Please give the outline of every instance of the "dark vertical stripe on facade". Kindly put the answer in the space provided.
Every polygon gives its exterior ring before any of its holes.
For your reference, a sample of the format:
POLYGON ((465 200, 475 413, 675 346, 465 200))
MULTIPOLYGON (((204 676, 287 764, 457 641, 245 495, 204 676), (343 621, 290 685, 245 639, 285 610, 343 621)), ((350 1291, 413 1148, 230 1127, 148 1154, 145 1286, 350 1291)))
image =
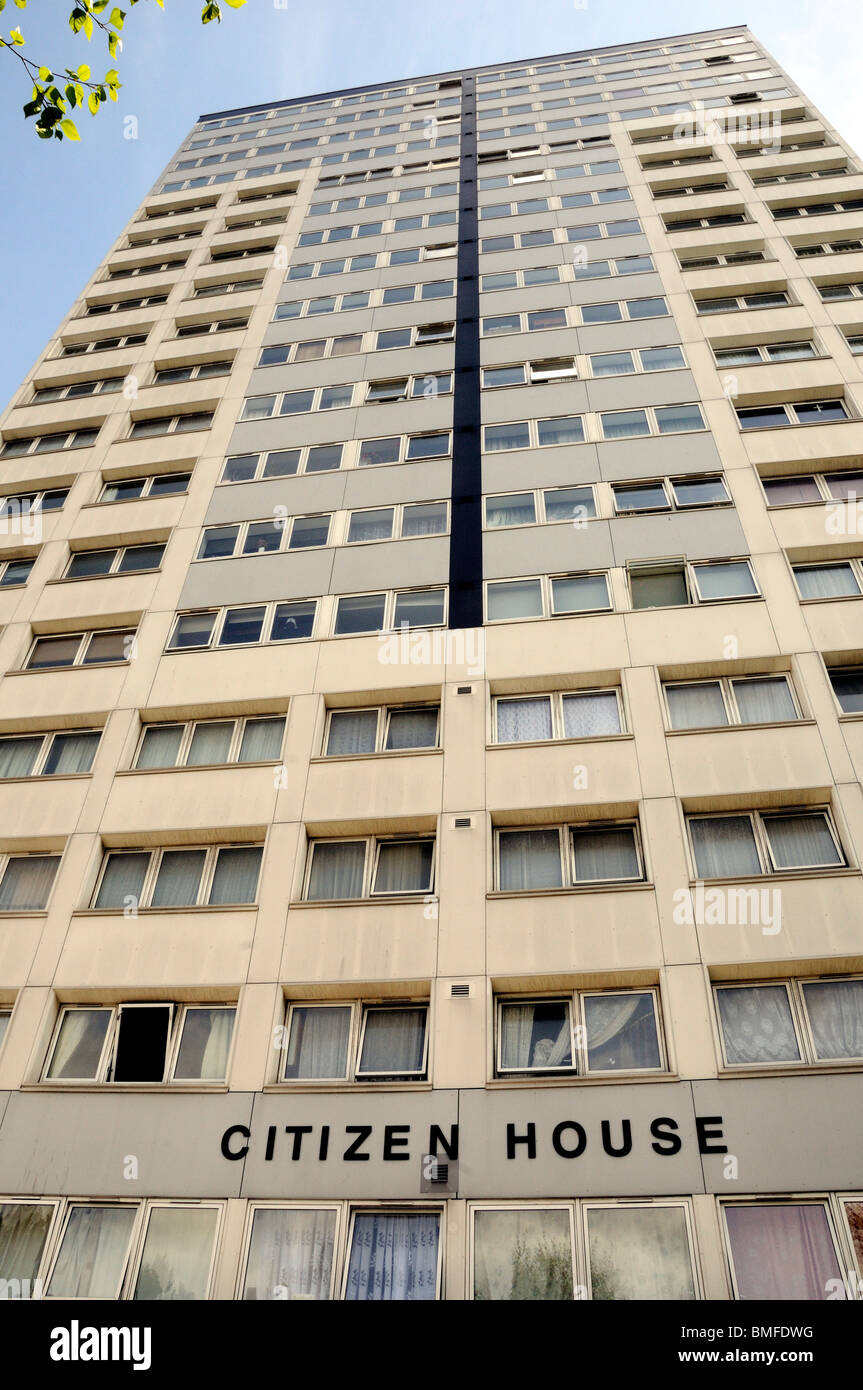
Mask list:
POLYGON ((482 521, 478 219, 478 199, 475 76, 467 76, 463 79, 460 162, 455 353, 454 374, 449 595, 449 627, 456 628, 481 626, 483 619, 482 584, 482 521))

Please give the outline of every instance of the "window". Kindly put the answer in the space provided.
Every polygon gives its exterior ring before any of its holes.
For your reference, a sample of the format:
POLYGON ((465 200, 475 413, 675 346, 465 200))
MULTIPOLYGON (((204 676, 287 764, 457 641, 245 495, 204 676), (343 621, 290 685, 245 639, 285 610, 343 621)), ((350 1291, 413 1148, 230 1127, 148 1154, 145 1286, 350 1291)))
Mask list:
POLYGON ((550 445, 584 443, 586 437, 582 419, 578 416, 568 416, 555 419, 485 426, 483 432, 483 448, 487 453, 550 445))
POLYGON ((547 309, 481 318, 481 328, 483 336, 489 337, 507 334, 589 325, 668 316, 666 300, 660 296, 643 299, 547 309))
POLYGON ((37 637, 24 664, 24 669, 32 670, 51 669, 129 661, 132 657, 136 636, 135 629, 119 629, 115 630, 98 630, 87 633, 37 637))
POLYGON ((783 205, 769 207, 775 220, 782 220, 796 217, 828 215, 839 212, 859 212, 863 206, 863 198, 846 198, 837 200, 815 202, 802 205, 783 205))
POLYGON ((343 596, 337 599, 334 635, 345 635, 395 630, 404 627, 440 626, 445 622, 446 608, 446 590, 442 588, 435 589, 394 591, 369 594, 343 596))
POLYGON ((0 499, 0 518, 20 517, 26 514, 36 515, 62 509, 69 492, 68 487, 14 494, 7 494, 0 499))
POLYGON ((584 991, 552 998, 497 1000, 498 1027, 496 1071, 498 1075, 539 1073, 569 1075, 665 1070, 660 1038, 656 990, 584 991))
POLYGON ((86 316, 95 316, 107 314, 113 312, 124 312, 134 309, 161 305, 167 302, 168 294, 152 294, 147 296, 127 297, 115 301, 92 303, 87 305, 85 312, 86 316))
POLYGON ((630 588, 633 610, 760 597, 749 559, 699 562, 693 564, 682 560, 635 562, 628 566, 630 588))
POLYGON ((612 490, 615 512, 619 515, 723 505, 728 504, 730 500, 721 475, 697 475, 690 478, 675 478, 653 482, 612 484, 612 490))
POLYGON ((679 253, 678 257, 681 268, 685 270, 709 268, 721 266, 731 266, 763 262, 767 259, 762 250, 748 250, 696 257, 687 257, 679 253))
POLYGON ((849 420, 851 416, 843 399, 816 401, 803 401, 759 407, 735 407, 741 429, 746 430, 783 427, 792 425, 821 424, 849 420))
POLYGON ((856 597, 863 593, 863 569, 858 558, 818 564, 792 564, 792 570, 802 600, 826 600, 836 598, 856 597))
POLYGON ((377 1301, 424 1301, 437 1299, 440 1279, 440 1213, 422 1211, 394 1212, 384 1209, 355 1211, 352 1218, 343 1294, 344 1300, 377 1301))
POLYGON ((670 727, 675 730, 698 728, 773 723, 800 719, 789 676, 775 675, 718 678, 714 680, 666 683, 664 687, 670 727))
MULTIPOLYGON (((214 1249, 220 1221, 221 1205, 214 1204, 149 1201, 142 1204, 68 1201, 56 1228, 62 1232, 58 1248, 45 1271, 45 1297, 63 1299, 204 1300, 210 1289, 214 1249)), ((45 1208, 50 1214, 54 1208, 46 1203, 45 1208)))
POLYGON ((810 341, 767 344, 739 348, 714 349, 714 355, 717 365, 722 366, 748 365, 763 362, 778 362, 811 359, 819 356, 814 343, 810 341))
POLYGON ((30 402, 34 404, 51 402, 66 399, 74 399, 117 392, 122 388, 124 376, 116 376, 92 380, 35 388, 30 402))
POLYGON ((0 588, 22 587, 26 582, 35 562, 36 556, 0 561, 0 588))
POLYGON ((598 415, 602 438, 612 440, 705 429, 701 408, 697 405, 679 405, 633 410, 602 412, 598 415))
POLYGON ((333 1298, 337 1217, 337 1209, 333 1207, 306 1208, 257 1206, 253 1210, 248 1256, 244 1272, 242 1298, 247 1301, 269 1300, 285 1297, 289 1299, 320 1300, 333 1298))
MULTIPOLYGON (((11 1009, 3 1008, 0 1011, 0 1047, 2 1047, 3 1040, 11 1018, 11 1009)), ((4 1225, 4 1217, 3 1208, 0 1206, 0 1227, 6 1236, 6 1228, 4 1225)))
POLYGON ((537 829, 506 829, 497 832, 497 889, 508 892, 533 892, 549 889, 569 888, 605 882, 643 881, 645 877, 636 822, 596 822, 537 829))
POLYGON ((694 299, 696 310, 700 315, 741 310, 776 307, 787 305, 792 302, 787 292, 783 291, 760 292, 737 296, 694 299))
POLYGON ((789 979, 742 985, 716 984, 714 988, 724 1065, 731 1067, 744 1066, 814 1065, 822 1062, 855 1061, 863 1057, 863 978, 849 976, 789 979))
POLYGON ((85 774, 90 771, 101 734, 101 730, 84 730, 44 733, 30 733, 0 738, 0 778, 85 774))
POLYGON ((193 292, 194 297, 204 297, 230 293, 257 290, 263 286, 263 278, 249 278, 232 282, 219 282, 196 285, 193 292))
POLYGON ((863 713, 863 667, 830 667, 828 673, 834 693, 843 713, 850 714, 863 713))
POLYGON ((305 897, 307 901, 351 899, 386 896, 426 894, 432 890, 435 842, 432 836, 420 837, 380 838, 372 836, 364 839, 342 840, 317 840, 310 843, 305 897))
POLYGON ((607 575, 603 572, 488 582, 486 588, 487 621, 517 620, 546 616, 557 616, 598 611, 611 611, 612 606, 607 575))
POLYGON ((217 609, 192 611, 178 615, 166 648, 170 651, 277 642, 307 638, 312 635, 317 607, 317 599, 288 602, 275 602, 217 609))
POLYGON ((742 1300, 800 1300, 815 1301, 834 1296, 827 1291, 833 1288, 845 1289, 828 1202, 816 1201, 721 1203, 730 1254, 735 1297, 742 1300))
POLYGON ((438 748, 439 705, 404 706, 365 707, 358 709, 334 709, 329 712, 323 754, 328 757, 361 755, 385 752, 438 748))
POLYGON ((154 544, 132 545, 115 549, 99 550, 91 549, 74 551, 66 567, 64 578, 75 579, 101 577, 111 574, 123 574, 155 570, 160 567, 165 544, 154 544))
POLYGON ((405 504, 397 506, 350 512, 346 541, 350 543, 356 543, 404 538, 412 538, 445 534, 447 530, 448 503, 438 502, 405 504))
POLYGON ((95 441, 99 432, 98 427, 82 429, 72 432, 64 432, 34 436, 10 438, 4 441, 0 458, 10 458, 69 449, 74 449, 91 446, 95 441))
POLYGON ((681 1201, 629 1201, 624 1204, 590 1202, 523 1205, 475 1206, 471 1212, 471 1296, 476 1300, 518 1301, 523 1300, 565 1301, 584 1296, 575 1278, 575 1270, 586 1266, 590 1298, 606 1300, 693 1300, 699 1296, 693 1252, 694 1245, 689 1204, 681 1201))
POLYGON ((182 494, 186 493, 191 473, 170 473, 134 478, 125 478, 106 482, 98 500, 102 503, 120 502, 138 499, 144 497, 157 497, 182 494))
POLYGON ((733 212, 686 218, 664 218, 665 229, 670 233, 707 228, 724 227, 743 224, 748 220, 743 212, 733 212))
POLYGON ((697 876, 701 879, 762 875, 775 873, 843 867, 846 862, 829 812, 824 809, 791 809, 778 812, 755 811, 738 814, 689 815, 688 824, 697 876))
POLYGON ((63 344, 60 352, 60 356, 78 356, 86 353, 140 345, 147 341, 147 333, 137 333, 111 338, 97 339, 85 342, 71 342, 63 344))
POLYGON ((217 377, 230 374, 232 366, 232 360, 221 360, 202 363, 180 367, 157 369, 154 378, 154 385, 161 385, 185 382, 190 380, 217 377))
POLYGON ((208 322, 183 324, 177 326, 176 337, 181 338, 200 336, 210 333, 239 330, 245 328, 248 323, 248 317, 233 317, 224 319, 212 320, 208 322))
POLYGON ((203 560, 230 558, 235 555, 254 555, 286 550, 324 546, 328 544, 331 518, 328 514, 289 518, 279 515, 264 520, 204 528, 196 559, 203 560))
POLYGON ((496 741, 503 744, 561 739, 575 739, 614 736, 624 732, 621 693, 618 688, 524 696, 498 696, 495 700, 495 719, 496 741))
POLYGON ((211 427, 214 411, 181 414, 173 417, 149 417, 133 421, 128 438, 132 439, 157 437, 162 435, 207 429, 211 427))
POLYGON ((795 255, 799 258, 805 258, 830 254, 842 254, 849 252, 863 250, 863 241, 856 239, 846 239, 822 243, 818 242, 790 243, 795 255))
POLYGON ((223 1082, 226 1076, 236 1010, 235 1006, 137 1002, 110 1006, 69 1006, 62 1008, 42 1076, 44 1081, 76 1083, 102 1083, 223 1082))
POLYGON ((597 515, 592 486, 550 488, 535 491, 495 495, 485 497, 485 526, 489 529, 556 522, 581 523, 597 515))
POLYGON ((244 845, 146 850, 119 850, 106 852, 97 886, 91 905, 96 908, 122 910, 130 908, 165 907, 183 909, 198 906, 242 905, 255 903, 263 846, 244 845))
POLYGON ((280 757, 285 727, 285 716, 274 716, 148 724, 144 727, 134 763, 137 769, 147 769, 276 761, 280 757))
POLYGON ((406 1081, 423 1079, 427 1071, 427 1003, 371 1004, 348 1002, 328 1004, 288 1003, 286 1024, 287 1042, 282 1079, 290 1081, 406 1081))
POLYGON ((0 856, 2 871, 0 878, 0 912, 43 911, 46 907, 53 883, 60 861, 60 855, 31 855, 0 856))

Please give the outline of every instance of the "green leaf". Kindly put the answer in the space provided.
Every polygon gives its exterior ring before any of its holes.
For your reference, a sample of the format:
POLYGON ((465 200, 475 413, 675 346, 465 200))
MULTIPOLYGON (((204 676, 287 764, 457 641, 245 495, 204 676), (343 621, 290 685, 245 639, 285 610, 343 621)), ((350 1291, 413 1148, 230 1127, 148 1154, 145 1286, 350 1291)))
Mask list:
POLYGON ((110 0, 92 0, 90 7, 93 14, 101 14, 107 6, 110 0))
POLYGON ((118 30, 122 30, 125 17, 125 12, 117 7, 115 7, 109 16, 108 23, 118 30))
POLYGON ((41 99, 34 99, 34 100, 25 104, 23 110, 25 117, 30 117, 38 113, 41 107, 41 99))
POLYGON ((67 84, 65 87, 65 94, 70 106, 73 107, 77 104, 77 95, 75 87, 71 84, 67 84))
POLYGON ((122 44, 116 33, 110 31, 108 38, 109 55, 113 58, 117 56, 118 51, 122 49, 122 44))
POLYGON ((75 34, 79 31, 85 17, 85 12, 77 6, 70 14, 69 21, 70 27, 75 34))
POLYGON ((219 8, 218 3, 213 2, 205 4, 202 13, 202 24, 210 23, 214 19, 220 23, 221 21, 221 14, 219 8))
POLYGON ((90 77, 90 67, 86 64, 81 64, 75 73, 80 81, 87 81, 90 77))
POLYGON ((50 128, 46 129, 41 127, 37 124, 35 128, 37 134, 40 138, 47 139, 51 138, 52 132, 50 128))
POLYGON ((90 91, 88 98, 89 109, 94 116, 99 109, 100 101, 99 95, 97 91, 90 91))
POLYGON ((74 141, 79 141, 80 137, 75 125, 69 118, 60 120, 59 127, 67 138, 74 141))

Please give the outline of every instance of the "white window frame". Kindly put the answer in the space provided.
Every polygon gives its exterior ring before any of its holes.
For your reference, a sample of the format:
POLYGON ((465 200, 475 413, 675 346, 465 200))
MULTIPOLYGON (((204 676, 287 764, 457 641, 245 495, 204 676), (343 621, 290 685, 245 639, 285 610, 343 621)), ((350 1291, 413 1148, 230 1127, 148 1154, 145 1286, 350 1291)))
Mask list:
POLYGON ((577 889, 593 890, 606 884, 627 885, 648 882, 638 817, 533 825, 503 825, 494 829, 494 883, 496 892, 529 896, 550 892, 573 891, 577 889), (534 829, 558 832, 561 873, 561 886, 551 889, 500 889, 500 838, 504 834, 534 829), (632 829, 639 873, 634 877, 603 879, 577 879, 576 874, 573 832, 610 830, 632 829))
POLYGON ((128 439, 134 440, 163 437, 180 433, 189 433, 211 429, 215 410, 204 411, 191 411, 169 417, 144 417, 130 420, 128 439), (168 427, 152 434, 135 435, 134 430, 136 425, 157 421, 161 424, 168 420, 168 427), (184 419, 209 416, 208 423, 198 423, 193 430, 184 430, 179 427, 179 421, 184 419))
POLYGON ((100 1086, 121 1087, 144 1087, 176 1085, 184 1087, 225 1087, 231 1064, 236 1034, 237 1002, 218 1003, 207 1001, 184 1002, 157 999, 153 1000, 131 1000, 112 1005, 92 1004, 64 1004, 60 1006, 39 1081, 45 1085, 73 1088, 100 1086), (163 1007, 170 1011, 161 1082, 115 1082, 113 1078, 123 1009, 163 1007), (219 1008, 230 1009, 234 1014, 234 1025, 226 1062, 226 1077, 212 1080, 204 1078, 176 1078, 174 1074, 179 1058, 179 1053, 188 1013, 203 1009, 210 1010, 219 1008), (66 1017, 79 1011, 108 1013, 109 1017, 101 1052, 95 1069, 96 1075, 90 1078, 71 1078, 51 1077, 49 1073, 66 1017))
POLYGON ((808 406, 841 405, 845 413, 840 419, 812 420, 802 421, 797 418, 796 402, 778 402, 768 408, 784 411, 786 416, 785 425, 774 423, 763 425, 747 426, 740 417, 740 410, 758 409, 763 407, 736 407, 735 411, 738 427, 741 433, 749 433, 761 429, 772 429, 792 426, 797 428, 813 425, 820 427, 851 422, 859 418, 850 407, 849 400, 844 396, 801 402, 799 404, 808 406))
POLYGON ((730 602, 750 602, 763 597, 749 556, 736 557, 732 556, 692 562, 683 557, 674 557, 645 561, 629 561, 626 566, 627 580, 631 611, 651 612, 670 607, 713 605, 730 602), (686 604, 660 605, 636 608, 632 601, 632 577, 637 571, 639 575, 651 572, 681 571, 687 593, 686 604), (755 592, 745 595, 737 595, 702 598, 696 577, 697 570, 725 564, 745 564, 748 568, 755 592))
MULTIPOLYGON (((86 734, 96 734, 101 738, 104 727, 87 727, 50 730, 46 732, 39 730, 28 731, 24 730, 14 733, 5 732, 0 738, 0 748, 8 742, 15 742, 40 736, 43 741, 42 746, 37 755, 30 773, 26 774, 27 779, 43 776, 88 776, 90 773, 70 774, 44 774, 43 769, 48 760, 55 739, 65 735, 78 736, 86 734)), ((8 778, 0 777, 0 782, 22 780, 17 776, 8 778)), ((97 745, 93 756, 99 751, 97 745)))
POLYGON ((418 1202, 391 1206, 385 1202, 370 1202, 353 1203, 349 1207, 342 1270, 339 1285, 339 1301, 346 1301, 347 1282, 349 1276, 352 1246, 357 1215, 435 1215, 438 1221, 437 1275, 434 1302, 440 1301, 441 1297, 446 1255, 446 1207, 439 1202, 435 1204, 418 1202))
POLYGON ((197 908, 220 908, 224 906, 251 909, 257 905, 263 868, 264 841, 225 841, 218 844, 167 844, 152 848, 140 846, 103 847, 102 859, 94 888, 84 910, 113 914, 124 911, 119 907, 98 907, 97 902, 111 857, 132 854, 149 854, 149 860, 136 905, 136 911, 140 912, 151 908, 151 899, 158 877, 163 855, 177 851, 202 851, 204 856, 194 904, 180 906, 167 904, 154 910, 172 912, 184 912, 197 908), (235 904, 210 904, 209 899, 214 880, 220 850, 261 849, 255 898, 251 902, 235 904))
POLYGON ((161 562, 155 566, 151 565, 138 569, 120 569, 124 558, 129 551, 152 548, 156 546, 161 546, 163 554, 167 544, 167 541, 135 542, 125 545, 71 550, 62 578, 80 582, 92 579, 103 579, 120 573, 127 575, 154 573, 161 571, 161 562), (113 559, 108 570, 100 574, 86 575, 73 575, 69 573, 76 556, 91 553, 113 553, 113 559))
POLYGON ((839 1232, 845 1228, 845 1217, 839 1224, 831 1193, 795 1193, 775 1198, 755 1197, 717 1198, 722 1245, 726 1260, 733 1301, 738 1301, 740 1297, 733 1255, 733 1248, 725 1214, 729 1206, 754 1208, 800 1206, 812 1206, 824 1209, 828 1231, 833 1245, 833 1252, 840 1272, 853 1267, 846 1252, 845 1242, 839 1238, 839 1232))
POLYGON ((131 658, 137 638, 137 628, 99 628, 80 633, 57 632, 35 634, 28 650, 24 663, 20 669, 30 671, 46 671, 67 670, 83 666, 90 666, 94 669, 107 666, 115 666, 128 663, 131 658), (59 637, 71 639, 78 637, 79 645, 73 661, 55 666, 31 666, 30 662, 41 640, 59 637), (87 663, 83 659, 92 641, 100 636, 119 635, 131 641, 123 644, 128 646, 128 655, 103 662, 87 663))
POLYGON ((547 515, 546 494, 579 489, 590 492, 594 515, 590 517, 580 518, 580 522, 586 523, 593 520, 601 519, 601 512, 596 503, 595 484, 566 484, 568 485, 518 489, 507 492, 484 494, 484 514, 483 529, 494 532, 510 530, 519 527, 545 525, 573 525, 573 519, 549 519, 547 515), (530 522, 521 522, 500 526, 488 526, 488 503, 516 495, 529 495, 533 498, 534 512, 534 520, 530 522))
POLYGON ((379 590, 338 595, 332 611, 331 628, 329 635, 335 638, 346 638, 366 636, 379 633, 396 633, 400 630, 395 625, 395 616, 398 599, 407 596, 441 592, 443 599, 443 611, 439 621, 432 623, 411 623, 408 630, 434 630, 446 626, 449 606, 449 591, 447 583, 437 585, 426 585, 419 588, 407 588, 392 590, 379 590), (336 631, 341 600, 384 597, 384 614, 380 627, 351 632, 340 633, 336 631))
POLYGON ((816 562, 792 563, 791 568, 798 591, 798 602, 803 603, 820 603, 834 601, 849 601, 863 594, 863 560, 854 556, 845 556, 835 559, 826 559, 816 562), (836 568, 848 566, 858 589, 858 594, 847 594, 832 596, 822 596, 810 597, 804 596, 797 581, 797 576, 800 571, 836 568))
POLYGON ((495 746, 516 748, 528 743, 571 742, 625 737, 629 735, 625 714, 622 688, 618 686, 603 686, 562 690, 540 691, 533 693, 511 693, 492 695, 491 741, 495 746), (564 718, 564 699, 569 696, 594 696, 599 695, 615 695, 620 730, 613 734, 584 735, 577 738, 566 734, 564 718), (499 738, 498 706, 502 703, 509 704, 519 701, 534 701, 538 699, 549 699, 552 732, 549 739, 537 740, 503 740, 499 738))
POLYGON ((181 496, 187 493, 192 474, 191 470, 187 473, 183 472, 176 474, 170 472, 154 474, 138 477, 104 479, 97 502, 101 504, 114 505, 143 500, 151 495, 154 483, 158 480, 169 477, 181 477, 186 478, 186 485, 183 490, 164 494, 166 496, 181 496), (119 499, 107 499, 105 494, 109 488, 127 483, 133 483, 143 482, 143 489, 137 498, 119 499))
POLYGON ((251 559, 260 554, 269 555, 295 550, 320 549, 336 544, 333 523, 336 513, 315 513, 289 516, 270 515, 243 522, 225 522, 203 527, 193 563, 203 562, 210 563, 238 558, 251 559), (313 545, 292 547, 290 543, 297 521, 327 521, 327 534, 324 540, 313 545), (272 549, 245 552, 245 548, 250 528, 263 524, 271 525, 279 534, 279 545, 272 549), (200 553, 209 533, 232 529, 233 526, 237 531, 232 552, 223 555, 207 556, 200 553))
MULTIPOLYGON (((213 718, 184 720, 162 720, 143 723, 130 768, 139 771, 164 771, 187 766, 186 761, 197 729, 213 724, 234 723, 234 728, 225 762, 211 766, 224 766, 238 764, 240 752, 247 725, 263 719, 281 719, 286 726, 286 714, 273 713, 269 715, 261 714, 242 716, 228 716, 213 718), (166 727, 183 729, 175 763, 151 768, 138 768, 138 762, 148 731, 166 727)), ((281 747, 278 755, 266 762, 279 762, 281 758, 281 747)), ((196 763, 190 766, 198 768, 210 765, 196 763)), ((252 766, 257 764, 244 761, 241 766, 252 766)), ((283 729, 282 746, 285 739, 283 729)))
POLYGON ((308 839, 303 885, 302 902, 349 903, 360 901, 383 901, 407 898, 420 900, 436 895, 437 849, 437 837, 434 831, 393 835, 361 835, 330 837, 312 837, 308 839), (315 849, 316 845, 357 844, 364 845, 364 861, 361 892, 357 898, 336 898, 332 899, 310 898, 308 894, 311 880, 315 849), (381 845, 415 843, 431 844, 432 854, 428 885, 419 889, 383 891, 374 889, 378 871, 381 845))
MULTIPOLYGON (((790 672, 785 671, 765 672, 723 676, 705 676, 690 680, 671 679, 662 681, 663 702, 667 730, 675 733, 696 732, 694 728, 676 728, 673 723, 667 693, 669 689, 685 689, 696 686, 713 685, 718 687, 727 718, 726 725, 707 725, 702 727, 714 730, 729 727, 761 728, 770 726, 763 723, 752 724, 742 719, 736 698, 735 684, 749 681, 757 683, 764 680, 784 680, 795 710, 795 721, 804 718, 790 672)), ((784 720, 779 723, 790 722, 784 720)))
POLYGON ((449 499, 430 499, 404 503, 393 503, 389 505, 354 508, 347 512, 343 544, 354 546, 380 543, 381 540, 392 541, 404 539, 413 540, 425 539, 427 535, 403 536, 404 516, 410 508, 418 506, 443 506, 445 517, 443 530, 427 533, 428 538, 449 535, 449 499), (350 540, 349 535, 352 518, 357 514, 377 511, 388 511, 393 513, 393 522, 390 535, 385 538, 376 538, 368 540, 350 540))
POLYGON ((12 438, 3 438, 0 448, 0 459, 25 458, 38 454, 64 451, 93 446, 101 426, 83 427, 77 430, 52 432, 33 436, 20 436, 12 438), (49 449, 41 450, 37 447, 43 438, 55 438, 61 441, 49 449), (27 440, 27 447, 24 451, 7 453, 6 446, 27 440), (79 433, 93 434, 93 438, 80 443, 74 442, 79 433))
POLYGON ((696 1240, 691 1198, 656 1197, 635 1199, 623 1202, 606 1199, 584 1199, 579 1202, 581 1220, 580 1227, 583 1246, 588 1296, 592 1300, 592 1274, 590 1262, 589 1229, 588 1217, 590 1210, 614 1209, 622 1207, 627 1210, 640 1209, 666 1208, 681 1209, 684 1215, 687 1235, 692 1281, 695 1301, 703 1300, 704 1294, 698 1255, 698 1245, 696 1240))
POLYGON ((206 650, 221 649, 228 650, 306 640, 313 640, 316 626, 319 620, 319 599, 315 597, 308 599, 273 600, 260 603, 237 604, 219 607, 184 610, 176 613, 165 649, 165 653, 200 652, 206 650), (312 631, 308 637, 298 637, 274 638, 270 636, 278 607, 293 606, 298 604, 312 604, 316 607, 312 617, 312 631), (229 612, 253 608, 264 608, 264 613, 260 637, 253 641, 241 643, 221 643, 221 637, 229 612), (206 641, 195 644, 173 646, 172 642, 183 618, 212 613, 214 621, 206 641))
MULTIPOLYGON (((715 812, 692 812, 685 815, 688 848, 692 867, 692 882, 699 880, 695 850, 691 832, 692 820, 725 819, 733 818, 749 821, 761 868, 759 874, 735 875, 731 877, 745 881, 751 878, 773 877, 784 878, 800 874, 827 873, 845 870, 852 865, 837 830, 831 808, 823 804, 808 806, 782 806, 763 811, 756 808, 715 812), (787 818, 798 813, 802 815, 822 815, 839 858, 837 864, 802 864, 781 868, 776 866, 767 826, 771 818, 787 818)), ((723 875, 716 879, 704 880, 710 882, 721 882, 730 876, 723 875)))
POLYGON ((349 757, 368 757, 383 754, 404 753, 417 753, 440 748, 441 718, 441 706, 439 701, 418 701, 391 705, 332 707, 327 709, 320 757, 338 759, 349 757), (368 753, 350 754, 328 753, 327 749, 333 716, 349 714, 365 714, 372 712, 377 713, 377 724, 374 749, 368 753), (435 742, 415 749, 388 749, 386 745, 390 726, 390 716, 394 713, 409 713, 433 710, 437 713, 435 742))
POLYGON ((320 1201, 315 1198, 304 1201, 248 1201, 244 1230, 241 1257, 234 1297, 236 1301, 243 1301, 248 1273, 255 1216, 258 1212, 272 1211, 331 1212, 335 1215, 332 1258, 329 1286, 325 1301, 335 1301, 340 1262, 344 1245, 345 1203, 340 1201, 320 1201))
POLYGON ((547 1080, 552 1074, 566 1078, 621 1075, 634 1076, 668 1074, 670 1070, 665 1042, 659 985, 636 985, 604 989, 590 988, 556 991, 545 994, 495 994, 495 1029, 494 1074, 496 1078, 540 1076, 547 1080), (660 1062, 659 1067, 623 1069, 591 1069, 588 1063, 587 1025, 584 1004, 587 998, 634 994, 651 996, 660 1062), (502 1053, 504 1040, 503 1013, 506 1004, 566 1004, 569 1016, 571 1065, 551 1068, 533 1067, 524 1068, 503 1066, 502 1053))

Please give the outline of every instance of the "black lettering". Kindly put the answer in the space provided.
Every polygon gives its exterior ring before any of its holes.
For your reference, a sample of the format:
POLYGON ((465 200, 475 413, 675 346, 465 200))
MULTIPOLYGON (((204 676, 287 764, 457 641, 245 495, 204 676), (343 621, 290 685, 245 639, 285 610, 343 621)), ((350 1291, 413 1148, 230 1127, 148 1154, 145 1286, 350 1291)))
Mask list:
POLYGON ((723 1116, 714 1116, 702 1117, 696 1116, 695 1121, 700 1154, 727 1153, 728 1149, 726 1144, 712 1144, 711 1140, 720 1140, 724 1137, 722 1128, 723 1122, 723 1116))
POLYGON ((527 1155, 529 1159, 536 1159, 536 1128, 534 1123, 529 1123, 527 1127, 527 1134, 519 1136, 515 1133, 515 1124, 507 1124, 507 1158, 511 1160, 516 1157, 516 1145, 521 1144, 527 1145, 527 1155))
POLYGON ((458 1159, 459 1131, 459 1124, 453 1124, 450 1128, 450 1137, 448 1141, 442 1129, 436 1125, 430 1125, 428 1151, 433 1156, 438 1156, 438 1144, 442 1148, 446 1157, 453 1161, 458 1159))
POLYGON ((326 1160, 328 1151, 329 1137, 330 1129, 328 1125, 324 1125, 322 1128, 319 1149, 319 1160, 326 1160))
POLYGON ((270 1126, 268 1130, 265 1154, 265 1161, 271 1161, 273 1157, 277 1130, 277 1126, 270 1126))
POLYGON ((658 1117, 650 1124, 650 1132, 656 1142, 651 1145, 653 1151, 659 1155, 668 1156, 679 1153, 682 1147, 682 1142, 679 1135, 667 1132, 678 1129, 677 1121, 669 1117, 658 1117))
POLYGON ((410 1130, 410 1125, 385 1125, 384 1130, 383 1161, 408 1161, 410 1157, 409 1153, 394 1152, 395 1148, 407 1147, 410 1130))
POLYGON ((615 1149, 611 1139, 611 1127, 609 1122, 604 1120, 601 1123, 602 1144, 605 1152, 608 1156, 620 1157, 627 1156, 632 1150, 631 1122, 624 1118, 621 1122, 622 1138, 622 1147, 615 1149))
POLYGON ((293 1161, 299 1160, 301 1153, 302 1138, 304 1134, 312 1132, 312 1126, 286 1126, 284 1131, 288 1134, 293 1134, 294 1138, 291 1157, 293 1161))
POLYGON ((559 1156, 567 1158, 575 1158, 581 1155, 586 1148, 587 1138, 585 1131, 581 1125, 576 1122, 560 1122, 555 1128, 552 1135, 552 1143, 554 1150, 559 1156), (573 1131, 577 1137, 575 1148, 565 1148, 562 1142, 562 1136, 567 1131, 573 1131))
POLYGON ((372 1126, 358 1125, 360 1126, 346 1126, 345 1134, 356 1134, 357 1138, 350 1144, 343 1156, 344 1161, 368 1161, 371 1155, 358 1152, 359 1148, 372 1133, 372 1126))
POLYGON ((221 1152, 224 1158, 231 1160, 238 1160, 243 1158, 249 1153, 249 1144, 247 1143, 238 1151, 232 1151, 230 1147, 231 1140, 235 1135, 239 1134, 249 1141, 251 1137, 251 1132, 245 1125, 235 1125, 228 1128, 224 1133, 221 1140, 221 1152))

